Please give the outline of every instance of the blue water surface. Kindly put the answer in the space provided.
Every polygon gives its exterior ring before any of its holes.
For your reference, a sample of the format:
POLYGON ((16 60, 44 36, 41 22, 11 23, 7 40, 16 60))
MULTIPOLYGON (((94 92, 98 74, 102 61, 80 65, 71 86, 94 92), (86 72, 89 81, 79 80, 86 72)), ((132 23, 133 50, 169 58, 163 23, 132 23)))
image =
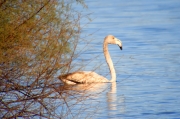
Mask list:
MULTIPOLYGON (((86 41, 79 43, 79 49, 83 48, 88 43, 81 55, 76 60, 76 69, 79 65, 84 70, 93 70, 102 75, 110 79, 109 70, 104 59, 102 47, 103 40, 106 35, 111 34, 120 39, 123 43, 123 50, 119 51, 119 47, 112 45, 108 46, 114 63, 117 75, 117 80, 116 84, 105 84, 94 90, 93 93, 105 87, 108 88, 93 97, 87 98, 84 101, 83 105, 92 105, 83 110, 80 116, 88 118, 99 119, 142 119, 180 119, 180 1, 178 0, 122 0, 86 0, 87 7, 89 8, 82 13, 85 15, 92 13, 90 17, 92 21, 88 24, 88 19, 84 18, 81 22, 82 26, 84 25, 82 32, 82 37, 86 41)), ((76 110, 80 109, 78 104, 76 110)), ((90 95, 91 91, 89 91, 90 95)), ((74 114, 76 114, 75 110, 74 114)))

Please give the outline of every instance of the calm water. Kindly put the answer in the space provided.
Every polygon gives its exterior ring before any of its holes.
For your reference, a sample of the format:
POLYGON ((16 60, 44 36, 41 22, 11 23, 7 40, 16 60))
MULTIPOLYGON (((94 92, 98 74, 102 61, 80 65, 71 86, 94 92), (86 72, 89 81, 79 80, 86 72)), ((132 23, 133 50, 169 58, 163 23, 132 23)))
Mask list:
MULTIPOLYGON (((123 41, 123 49, 121 52, 116 45, 110 45, 109 48, 115 67, 117 74, 117 82, 114 84, 103 84, 99 85, 97 84, 95 88, 86 92, 86 94, 90 94, 89 98, 85 98, 82 102, 77 104, 74 108, 74 110, 82 109, 79 117, 98 119, 107 119, 111 118, 120 119, 136 118, 149 119, 180 119, 180 0, 153 0, 149 1, 145 0, 105 0, 86 0, 86 4, 88 5, 88 10, 82 14, 86 14, 91 13, 92 22, 83 28, 83 36, 93 33, 92 35, 85 38, 85 42, 92 41, 85 49, 86 50, 76 61, 76 66, 83 65, 83 70, 94 70, 98 73, 109 78, 108 69, 102 51, 102 45, 105 35, 112 34, 123 41)), ((84 47, 84 42, 79 45, 80 49, 84 47)), ((83 19, 82 24, 87 23, 87 19, 83 19)), ((78 112, 74 111, 74 116, 78 112)))

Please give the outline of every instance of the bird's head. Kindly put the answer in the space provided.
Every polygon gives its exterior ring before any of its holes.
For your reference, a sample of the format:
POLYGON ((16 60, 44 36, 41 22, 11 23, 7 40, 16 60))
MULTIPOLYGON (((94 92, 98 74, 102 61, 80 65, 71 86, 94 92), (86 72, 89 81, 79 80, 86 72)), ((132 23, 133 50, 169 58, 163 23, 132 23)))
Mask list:
POLYGON ((105 37, 105 41, 110 44, 117 44, 120 48, 122 51, 122 44, 121 40, 118 39, 112 35, 109 35, 105 37))

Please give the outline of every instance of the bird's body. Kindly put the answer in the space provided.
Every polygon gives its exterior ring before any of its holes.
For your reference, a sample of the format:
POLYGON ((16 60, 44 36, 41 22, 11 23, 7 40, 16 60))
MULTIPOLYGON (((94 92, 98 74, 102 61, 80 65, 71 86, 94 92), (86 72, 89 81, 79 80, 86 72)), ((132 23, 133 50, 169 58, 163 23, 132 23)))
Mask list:
POLYGON ((103 47, 104 54, 106 59, 106 61, 109 67, 111 75, 111 80, 109 80, 102 76, 92 71, 79 71, 67 74, 61 75, 59 77, 60 80, 66 84, 76 84, 93 83, 100 83, 115 82, 116 80, 116 73, 114 68, 113 63, 111 59, 110 55, 108 51, 108 44, 115 44, 119 45, 119 46, 122 51, 122 42, 113 36, 111 35, 107 35, 109 36, 105 37, 103 47))
POLYGON ((100 83, 105 82, 103 83, 108 82, 109 82, 109 80, 100 75, 97 74, 97 73, 90 71, 77 71, 79 72, 75 72, 67 74, 65 74, 58 77, 65 83, 68 84, 76 84, 91 83, 98 83, 102 82, 100 83))

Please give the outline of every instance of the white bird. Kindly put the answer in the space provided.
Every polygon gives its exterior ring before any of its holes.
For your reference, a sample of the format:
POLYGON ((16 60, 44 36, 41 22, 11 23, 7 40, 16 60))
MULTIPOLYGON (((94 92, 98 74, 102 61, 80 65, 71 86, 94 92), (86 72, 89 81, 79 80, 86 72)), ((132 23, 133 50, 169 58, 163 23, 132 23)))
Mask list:
POLYGON ((104 54, 107 64, 108 64, 111 75, 111 80, 109 80, 102 76, 92 71, 79 71, 75 72, 62 75, 61 75, 58 77, 63 83, 68 84, 76 84, 93 83, 100 83, 111 82, 115 82, 116 80, 116 74, 113 63, 108 50, 108 44, 117 44, 120 48, 122 51, 122 44, 121 40, 120 40, 116 38, 112 35, 109 35, 104 38, 103 49, 104 54))

